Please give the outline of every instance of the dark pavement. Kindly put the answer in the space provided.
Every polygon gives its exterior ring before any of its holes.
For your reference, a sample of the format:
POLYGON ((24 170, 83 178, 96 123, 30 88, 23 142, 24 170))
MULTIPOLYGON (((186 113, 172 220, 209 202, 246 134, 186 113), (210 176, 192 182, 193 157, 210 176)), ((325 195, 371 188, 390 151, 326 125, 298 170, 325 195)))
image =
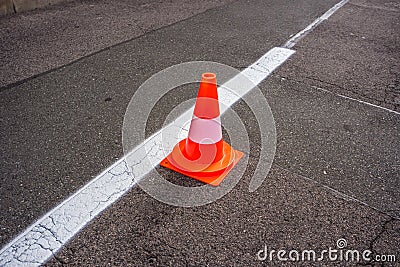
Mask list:
MULTIPOLYGON (((242 101, 233 108, 245 121, 252 145, 244 179, 225 197, 209 205, 196 208, 178 208, 159 203, 136 187, 102 214, 65 247, 48 265, 211 266, 252 266, 260 264, 255 254, 266 245, 273 249, 322 249, 335 246, 338 239, 345 238, 352 249, 370 249, 376 253, 397 255, 400 261, 400 157, 399 114, 339 96, 344 95, 394 110, 399 110, 399 2, 352 0, 292 48, 298 52, 260 86, 270 105, 276 121, 278 140, 277 152, 272 170, 256 193, 248 193, 248 183, 258 159, 259 134, 254 116, 242 101)), ((1 156, 0 220, 2 245, 44 213, 89 181, 94 176, 122 155, 121 142, 122 119, 127 105, 136 88, 154 73, 173 64, 195 60, 210 60, 241 68, 246 67, 271 48, 281 45, 334 5, 338 1, 238 1, 214 8, 168 27, 164 27, 82 59, 72 64, 14 85, 5 86, 0 93, 1 156)), ((154 117, 163 116, 182 100, 193 96, 193 91, 167 99, 154 117)), ((156 169, 170 180, 186 178, 163 169, 156 169)), ((29 72, 14 73, 17 80, 33 74, 29 72)), ((153 122, 150 131, 154 131, 163 124, 153 122)), ((66 61, 52 61, 51 69, 66 61)), ((329 267, 339 263, 323 262, 329 267)), ((2 71, 2 77, 12 76, 2 71)), ((276 260, 273 265, 285 265, 276 260)), ((36 68, 38 74, 44 69, 36 68)))
MULTIPOLYGON (((211 10, 178 24, 145 35, 132 41, 116 46, 45 75, 30 80, 20 85, 1 91, 1 128, 5 130, 1 137, 4 145, 0 147, 2 156, 0 201, 2 209, 1 225, 2 230, 1 239, 3 243, 22 230, 43 214, 81 187, 122 155, 121 136, 123 117, 127 106, 135 90, 147 79, 155 73, 174 64, 196 60, 209 60, 227 64, 236 67, 247 66, 268 50, 285 42, 288 37, 303 29, 309 23, 332 6, 335 2, 316 5, 311 9, 313 1, 309 1, 299 4, 278 1, 265 3, 255 1, 252 5, 242 2, 211 10), (244 17, 243 9, 248 10, 248 19, 231 19, 237 17, 244 17), (281 17, 285 17, 293 21, 289 26, 281 17), (304 14, 294 11, 304 6, 304 14), (280 10, 285 16, 275 10, 280 10)), ((166 103, 161 114, 168 114, 168 110, 188 96, 180 95, 174 102, 166 103)))
POLYGON ((231 0, 204 0, 200 1, 174 0, 170 1, 150 0, 137 0, 133 1, 127 0, 112 1, 100 0, 75 0, 69 2, 48 7, 45 11, 37 10, 4 17, 0 17, 0 50, 4 52, 0 54, 1 69, 0 76, 0 88, 9 88, 28 79, 74 62, 82 58, 123 42, 128 41, 155 30, 180 21, 207 10, 233 1, 231 0))
POLYGON ((313 86, 317 86, 328 90, 332 92, 354 98, 394 110, 400 112, 400 83, 399 79, 400 69, 400 40, 399 29, 400 25, 399 18, 400 5, 398 1, 376 1, 352 0, 341 12, 330 18, 329 23, 322 24, 313 31, 313 38, 306 38, 296 46, 297 54, 286 68, 282 69, 279 73, 281 76, 313 86))

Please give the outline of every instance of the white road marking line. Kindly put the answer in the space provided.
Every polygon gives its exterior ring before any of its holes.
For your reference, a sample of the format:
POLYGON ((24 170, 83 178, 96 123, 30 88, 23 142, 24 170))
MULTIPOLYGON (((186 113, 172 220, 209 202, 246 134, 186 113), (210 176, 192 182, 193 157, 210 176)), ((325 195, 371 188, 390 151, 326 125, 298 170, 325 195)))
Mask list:
MULTIPOLYGON (((166 155, 177 141, 175 136, 177 131, 187 134, 187 131, 179 131, 185 128, 192 115, 192 110, 188 110, 173 122, 153 135, 127 155, 119 160, 66 200, 45 215, 8 244, 0 252, 0 266, 36 266, 42 264, 53 255, 88 223, 132 188, 135 184, 135 179, 139 180, 151 171, 166 155)), ((219 88, 219 97, 221 104, 221 114, 261 82, 290 57, 295 51, 284 48, 273 48, 253 64, 219 88), (243 75, 251 81, 243 81, 243 75)), ((186 138, 184 134, 180 138, 186 138)))
POLYGON ((340 94, 338 94, 328 90, 316 86, 312 86, 312 88, 314 88, 318 90, 320 90, 324 92, 332 94, 339 97, 353 101, 354 101, 370 106, 384 110, 389 112, 394 113, 398 115, 400 115, 400 112, 395 111, 381 106, 377 105, 364 101, 350 97, 340 94))
POLYGON ((346 4, 349 0, 343 0, 337 4, 330 9, 320 17, 318 18, 304 29, 295 35, 286 42, 282 47, 290 49, 291 48, 295 45, 304 37, 309 33, 321 23, 326 20, 339 9, 346 4))
MULTIPOLYGON (((303 38, 307 35, 315 28, 321 23, 326 20, 332 15, 339 9, 346 4, 350 0, 343 0, 337 4, 330 9, 326 12, 320 17, 306 27, 306 28, 299 32, 288 40, 282 47, 290 49, 294 46, 303 38)), ((314 87, 315 88, 334 94, 339 97, 355 101, 374 107, 393 113, 398 114, 400 114, 400 112, 395 111, 384 107, 360 100, 343 95, 334 93, 328 90, 326 90, 322 88, 314 87)))
MULTIPOLYGON (((38 266, 44 263, 51 257, 89 222, 126 193, 135 185, 135 181, 149 173, 155 166, 154 162, 160 162, 178 140, 174 138, 164 138, 172 132, 185 129, 181 138, 185 138, 188 130, 186 122, 191 120, 192 109, 184 113, 172 123, 153 135, 127 155, 119 160, 63 202, 46 214, 0 250, 0 266, 38 266), (129 170, 127 162, 137 162, 132 166, 129 170), (170 144, 163 144, 166 140, 170 144), (143 160, 150 157, 152 160, 143 160)), ((247 82, 240 78, 235 77, 219 88, 219 98, 222 103, 221 114, 242 97, 271 74, 274 70, 286 61, 296 51, 290 50, 297 42, 320 23, 331 16, 335 11, 349 1, 343 0, 306 28, 294 36, 281 48, 277 47, 272 49, 250 66, 240 73, 245 76, 252 82, 247 82), (234 90, 235 94, 230 91, 234 90)))

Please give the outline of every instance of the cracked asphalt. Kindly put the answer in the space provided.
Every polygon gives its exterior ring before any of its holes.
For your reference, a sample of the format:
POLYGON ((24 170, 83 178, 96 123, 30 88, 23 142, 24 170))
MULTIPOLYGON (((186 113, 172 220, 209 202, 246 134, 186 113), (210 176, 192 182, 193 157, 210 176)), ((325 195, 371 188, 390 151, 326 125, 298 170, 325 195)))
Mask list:
MULTIPOLYGON (((397 263, 359 262, 365 266, 398 266, 400 259, 400 150, 399 29, 400 2, 387 0, 352 0, 322 23, 292 48, 297 52, 259 86, 273 112, 277 133, 277 150, 272 168, 259 190, 249 193, 248 186, 258 161, 261 140, 256 118, 244 101, 234 104, 233 109, 243 120, 250 139, 250 152, 245 155, 249 165, 240 162, 230 176, 245 168, 244 176, 235 188, 224 197, 206 206, 191 208, 174 207, 158 202, 136 186, 97 217, 96 206, 82 210, 78 217, 96 218, 47 262, 46 266, 255 266, 259 265, 294 266, 291 262, 257 260, 257 253, 267 245, 269 249, 321 250, 336 246, 337 239, 345 238, 349 249, 370 250, 376 255, 396 255, 397 263), (387 108, 382 109, 364 102, 387 108)), ((0 242, 2 246, 48 211, 84 185, 122 155, 121 132, 125 110, 137 87, 153 74, 173 64, 196 60, 209 60, 244 69, 273 47, 280 46, 338 2, 331 0, 213 1, 197 1, 193 6, 187 1, 121 1, 115 7, 103 1, 78 1, 18 15, 0 18, 2 61, 0 100, 1 157, 0 166, 0 242), (129 22, 131 27, 122 27, 129 22)), ((194 96, 197 92, 188 86, 173 91, 160 101, 151 115, 147 129, 149 136, 162 127, 163 118, 179 103, 194 96)), ((35 242, 44 250, 65 242, 52 232, 52 227, 63 227, 68 231, 68 223, 62 223, 66 214, 59 214, 39 223, 26 242, 35 242), (45 239, 38 242, 37 237, 45 235, 45 239)), ((107 174, 108 184, 99 186, 96 195, 83 196, 107 202, 114 199, 106 191, 131 182, 128 171, 121 165, 121 172, 107 174)), ((171 182, 186 184, 186 177, 159 167, 147 176, 149 180, 158 172, 171 182)), ((323 266, 354 266, 350 263, 324 261, 323 266)), ((28 263, 30 256, 18 251, 20 262, 28 263)), ((230 120, 233 115, 228 111, 221 120, 230 120)), ((309 266, 311 262, 296 262, 295 266, 309 266)))

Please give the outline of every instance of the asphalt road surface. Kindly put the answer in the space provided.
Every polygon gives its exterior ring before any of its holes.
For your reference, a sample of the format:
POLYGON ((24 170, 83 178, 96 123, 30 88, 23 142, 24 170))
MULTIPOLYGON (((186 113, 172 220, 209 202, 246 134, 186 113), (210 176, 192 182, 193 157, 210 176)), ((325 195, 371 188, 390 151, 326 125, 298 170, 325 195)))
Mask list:
MULTIPOLYGON (((348 245, 342 248, 360 251, 371 250, 374 256, 396 256, 395 262, 361 261, 366 266, 398 266, 400 259, 400 33, 400 2, 387 0, 351 0, 323 22, 310 30, 291 48, 296 52, 258 86, 270 105, 276 123, 277 143, 274 162, 262 185, 254 192, 249 192, 249 183, 262 153, 261 135, 255 115, 244 101, 239 101, 222 118, 223 123, 233 118, 233 111, 244 121, 251 148, 244 154, 248 164, 242 161, 231 173, 232 178, 244 169, 243 177, 233 190, 217 201, 201 207, 174 207, 158 201, 136 186, 98 216, 48 261, 45 265, 101 266, 311 266, 311 261, 286 262, 278 258, 259 260, 260 250, 311 250, 338 249, 337 240, 345 239, 348 245)), ((1 55, 0 92, 0 245, 4 247, 34 222, 86 184, 123 155, 121 131, 125 112, 131 98, 141 84, 157 72, 178 63, 203 60, 221 63, 243 70, 274 47, 280 47, 335 5, 340 0, 200 1, 173 1, 119 1, 117 5, 103 1, 77 1, 44 9, 0 18, 1 55)), ((180 103, 195 96, 197 87, 193 85, 174 90, 157 103, 147 124, 147 137, 163 127, 163 119, 180 103)), ((186 184, 187 178, 157 166, 145 179, 150 179, 159 173, 169 181, 186 184)), ((357 263, 325 259, 316 266, 353 266, 357 263)), ((252 90, 247 97, 255 96, 252 90)))

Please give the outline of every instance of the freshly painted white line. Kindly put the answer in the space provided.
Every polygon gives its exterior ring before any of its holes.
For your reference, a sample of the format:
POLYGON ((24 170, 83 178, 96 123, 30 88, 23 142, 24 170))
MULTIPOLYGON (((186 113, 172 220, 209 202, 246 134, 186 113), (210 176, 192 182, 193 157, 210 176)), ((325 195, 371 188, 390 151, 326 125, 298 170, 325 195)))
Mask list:
MULTIPOLYGON (((0 266, 37 266, 43 263, 53 255, 89 222, 133 187, 135 183, 151 171, 169 153, 176 142, 176 132, 184 133, 179 138, 186 138, 188 123, 192 115, 192 108, 183 114, 171 123, 153 135, 131 152, 111 166, 74 194, 41 218, 3 248, 0 252, 0 266)), ((221 113, 225 112, 227 109, 267 77, 293 54, 293 50, 282 48, 273 48, 253 64, 219 88, 219 99, 221 103, 221 113)))
POLYGON ((364 101, 350 97, 344 95, 338 94, 322 88, 315 86, 311 86, 314 88, 328 93, 333 94, 336 96, 350 100, 354 101, 367 105, 384 110, 389 112, 394 113, 398 115, 400 115, 400 112, 395 111, 381 106, 377 105, 364 101))
POLYGON ((321 23, 325 20, 326 20, 339 9, 346 4, 349 0, 343 0, 337 4, 330 9, 321 16, 314 21, 304 29, 295 35, 286 42, 282 47, 290 49, 291 48, 299 41, 315 28, 321 23))

